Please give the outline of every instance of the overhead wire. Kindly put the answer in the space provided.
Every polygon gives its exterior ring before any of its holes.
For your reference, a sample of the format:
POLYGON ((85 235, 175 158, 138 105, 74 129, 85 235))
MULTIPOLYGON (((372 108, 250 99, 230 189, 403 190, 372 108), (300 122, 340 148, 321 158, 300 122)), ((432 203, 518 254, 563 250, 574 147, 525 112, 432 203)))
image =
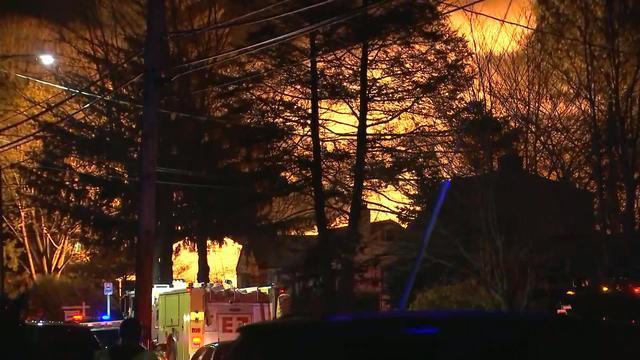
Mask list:
MULTIPOLYGON (((301 64, 309 60, 305 58, 305 59, 288 64, 275 67, 269 69, 258 73, 252 74, 236 79, 231 80, 227 82, 210 86, 205 88, 199 89, 192 92, 194 94, 196 94, 208 91, 241 83, 250 80, 254 79, 259 78, 268 74, 289 68, 293 66, 301 64)), ((454 8, 443 12, 442 15, 448 15, 452 13, 462 9, 482 2, 486 0, 477 0, 470 3, 462 5, 458 5, 444 2, 440 2, 454 8)), ((319 54, 318 57, 321 57, 328 54, 319 54)), ((217 66, 220 63, 216 63, 217 66)))
MULTIPOLYGON (((25 123, 33 120, 47 113, 69 101, 79 95, 83 95, 93 97, 98 97, 100 96, 86 91, 104 79, 104 75, 100 77, 89 85, 85 86, 83 90, 73 89, 30 77, 26 75, 8 72, 0 69, 1 72, 38 82, 42 84, 51 86, 63 89, 63 92, 59 92, 44 100, 32 105, 28 108, 20 112, 21 114, 34 108, 43 106, 47 102, 61 94, 65 91, 70 91, 74 94, 52 105, 46 106, 45 109, 18 122, 2 128, 0 128, 0 134, 7 130, 17 127, 25 123)), ((284 0, 279 2, 248 13, 237 17, 224 23, 215 25, 218 28, 229 27, 239 22, 239 20, 252 16, 290 2, 292 0, 284 0)), ((144 53, 140 51, 132 57, 117 65, 118 68, 124 65, 144 53)), ((17 113, 0 120, 0 124, 17 116, 17 113)), ((174 32, 169 35, 178 35, 182 32, 174 32)), ((187 32, 193 32, 198 30, 190 30, 187 32)), ((199 29, 205 31, 209 29, 199 29)))
POLYGON ((195 65, 204 64, 200 66, 186 70, 173 76, 170 80, 175 80, 181 77, 219 64, 236 58, 263 50, 300 37, 322 28, 346 21, 358 16, 364 11, 380 5, 388 0, 379 0, 372 4, 368 4, 366 8, 362 7, 355 9, 349 13, 332 17, 303 27, 287 33, 237 49, 228 50, 222 53, 184 63, 173 67, 173 70, 181 70, 195 65), (221 59, 221 61, 215 61, 221 59))
POLYGON ((264 7, 250 12, 221 23, 208 26, 197 29, 179 30, 167 33, 169 37, 173 37, 185 35, 191 35, 213 30, 219 29, 223 27, 229 27, 233 26, 238 23, 242 20, 248 18, 252 16, 278 7, 287 3, 291 2, 293 0, 284 0, 264 7))
MULTIPOLYGON (((115 88, 110 91, 106 94, 94 99, 81 107, 62 118, 56 121, 49 123, 51 125, 57 125, 71 118, 77 114, 83 111, 92 106, 99 101, 110 96, 125 87, 138 80, 143 74, 138 74, 122 84, 115 88)), ((20 138, 0 146, 0 153, 7 151, 35 140, 35 136, 43 132, 45 128, 39 128, 28 134, 20 138)))
MULTIPOLYGON (((102 96, 95 93, 84 91, 37 78, 19 73, 13 73, 14 75, 26 80, 33 81, 46 86, 62 89, 67 92, 76 93, 85 97, 95 98, 119 104, 135 107, 140 109, 144 108, 142 104, 137 103, 127 100, 120 99, 113 97, 102 98, 102 96)), ((194 118, 200 120, 213 120, 210 118, 182 112, 174 110, 170 110, 159 108, 157 112, 169 114, 176 116, 194 118)))
MULTIPOLYGON (((97 79, 86 85, 83 89, 73 93, 69 96, 49 106, 33 115, 30 116, 15 123, 0 128, 0 134, 28 122, 36 119, 41 116, 53 111, 57 108, 72 100, 83 92, 88 90, 92 87, 104 80, 109 73, 101 74, 97 79)), ((141 50, 132 56, 126 59, 122 62, 116 65, 116 69, 120 68, 132 61, 142 54, 141 50)), ((0 72, 25 78, 25 76, 0 69, 0 72)), ((39 102, 41 103, 32 105, 29 109, 39 106, 43 106, 44 102, 39 102)), ((49 98, 44 101, 47 101, 52 98, 49 98)))
MULTIPOLYGON (((105 180, 118 180, 124 182, 139 182, 140 179, 136 177, 130 177, 107 175, 102 175, 87 173, 73 169, 56 166, 44 165, 40 164, 36 166, 24 166, 27 168, 36 170, 37 169, 43 169, 76 174, 82 176, 105 180)), ((199 188, 234 190, 241 189, 238 187, 223 185, 218 185, 195 183, 171 181, 158 180, 155 182, 159 184, 170 185, 199 188)))
MULTIPOLYGON (((582 40, 547 31, 543 31, 537 28, 516 22, 510 21, 505 18, 499 18, 476 10, 468 9, 472 6, 485 1, 483 0, 478 0, 462 5, 457 5, 444 1, 440 2, 453 8, 442 13, 444 16, 460 10, 497 21, 504 24, 520 27, 532 31, 536 31, 548 34, 572 41, 583 42, 582 40)), ((229 82, 194 91, 196 93, 236 84, 248 80, 260 77, 275 71, 280 70, 281 67, 272 69, 256 74, 252 74, 246 77, 229 81, 229 82)), ((290 40, 296 37, 304 35, 309 32, 300 33, 298 36, 290 37, 288 36, 304 30, 303 28, 282 36, 287 38, 272 44, 268 44, 264 48, 271 46, 276 45, 282 42, 290 40)), ((190 64, 194 64, 211 60, 230 54, 224 53, 207 58, 194 61, 194 62, 181 65, 179 66, 185 66, 190 64)), ((200 70, 207 67, 220 64, 216 63, 193 69, 186 73, 177 75, 182 76, 186 74, 200 70)), ((588 43, 592 46, 606 48, 605 45, 594 44, 588 43)), ((263 44, 259 43, 246 47, 249 48, 263 44)), ((229 51, 232 53, 245 49, 246 48, 229 51)), ((295 65, 296 64, 290 64, 283 67, 295 65)), ((238 54, 238 56, 247 54, 247 53, 238 54)), ((274 39, 268 40, 273 41, 274 39)), ((237 56, 232 57, 236 58, 237 56)))
MULTIPOLYGON (((205 179, 214 180, 218 179, 208 174, 199 172, 186 169, 175 168, 158 166, 156 169, 157 174, 163 173, 171 175, 178 175, 194 177, 205 179)), ((35 157, 29 156, 1 167, 0 166, 0 170, 8 169, 32 160, 35 161, 39 161, 35 157)), ((38 167, 46 169, 54 170, 67 171, 72 171, 83 175, 92 176, 92 174, 78 172, 77 170, 71 169, 67 169, 60 167, 46 167, 46 165, 38 164, 37 168, 38 167)), ((182 184, 179 182, 171 182, 171 184, 182 184)), ((195 185, 208 185, 206 184, 192 184, 195 185)), ((34 169, 37 167, 26 167, 34 169)), ((133 178, 126 178, 127 180, 131 180, 133 178)), ((98 164, 93 163, 94 167, 98 164)), ((117 179, 126 179, 122 177, 117 179)), ((168 185, 170 183, 165 181, 168 185)))
MULTIPOLYGON (((362 11, 367 10, 386 1, 387 0, 381 0, 367 6, 367 8, 358 8, 351 14, 345 14, 313 24, 280 36, 262 42, 226 52, 180 65, 174 68, 179 68, 209 61, 232 54, 236 55, 223 60, 226 61, 261 50, 303 36, 320 28, 328 26, 348 20, 359 15, 362 11)), ((111 96, 112 94, 140 78, 143 74, 139 74, 134 77, 117 88, 104 95, 91 94, 95 99, 62 119, 52 123, 55 125, 64 121, 98 102, 111 96)), ((0 146, 0 153, 10 150, 34 140, 32 138, 43 131, 42 127, 29 134, 0 146)), ((485 0, 477 0, 470 3, 457 6, 449 4, 455 8, 442 13, 447 15, 456 11, 463 10, 468 7, 484 1, 485 0)), ((215 65, 219 63, 205 65, 174 76, 173 80, 181 76, 215 65)), ((31 120, 40 116, 42 112, 23 120, 21 123, 31 120)), ((80 91, 76 90, 72 96, 67 98, 72 98, 80 94, 86 93, 86 91, 80 91)), ((48 112, 61 105, 57 104, 42 111, 48 112)), ((0 129, 0 133, 8 129, 6 128, 0 129)), ((203 116, 203 120, 208 119, 203 116)), ((170 111, 172 114, 177 112, 170 111)))
MULTIPOLYGON (((49 106, 45 109, 18 122, 2 128, 0 128, 0 134, 7 130, 12 129, 54 110, 79 95, 83 95, 95 98, 102 101, 106 97, 87 92, 88 89, 101 81, 104 77, 100 77, 99 79, 93 82, 82 90, 73 89, 37 79, 31 78, 31 80, 73 92, 73 94, 53 105, 49 106)), ((222 24, 215 25, 219 28, 232 26, 240 20, 290 2, 292 0, 284 0, 252 12, 242 15, 222 24)), ((0 152, 4 152, 7 146, 14 145, 19 146, 28 142, 27 138, 38 134, 42 130, 37 130, 32 133, 21 138, 0 146, 0 152)), ((327 1, 310 6, 274 16, 272 16, 269 20, 308 10, 334 1, 336 0, 327 0, 327 1)), ((180 113, 176 111, 160 110, 163 112, 168 112, 176 115, 193 117, 196 115, 180 113)), ((139 52, 130 59, 119 65, 119 67, 129 62, 129 61, 143 53, 139 52)), ((22 78, 29 79, 28 75, 15 74, 22 78)), ((248 49, 247 47, 229 52, 243 51, 248 49)), ((202 120, 210 120, 206 117, 198 117, 202 120)), ((90 106, 96 103, 95 100, 88 105, 90 106)), ((220 54, 221 57, 230 54, 220 54)), ((241 55, 245 55, 250 52, 246 52, 241 55)), ((143 75, 139 73, 138 78, 143 75)), ((38 105, 37 104, 31 107, 32 108, 38 105)), ((83 106, 83 109, 88 106, 83 106)), ((133 104, 137 106, 142 105, 133 104)), ((6 73, 7 71, 1 70, 6 73)))
MULTIPOLYGON (((293 10, 288 11, 280 14, 272 15, 256 20, 249 20, 241 22, 236 20, 229 21, 213 25, 198 29, 190 30, 185 30, 169 33, 169 37, 173 37, 197 34, 205 32, 239 26, 245 26, 256 25, 267 22, 286 17, 311 10, 337 1, 338 0, 326 0, 321 2, 293 10)), ((283 2, 289 2, 288 0, 283 2)))
MULTIPOLYGON (((463 11, 479 16, 487 18, 504 24, 522 28, 530 31, 548 35, 573 42, 589 45, 590 46, 607 50, 611 50, 610 47, 604 44, 597 44, 577 38, 568 36, 566 34, 562 34, 555 32, 534 27, 524 24, 508 20, 472 9, 464 8, 463 11)), ((635 55, 638 53, 631 51, 626 51, 618 49, 613 50, 623 54, 628 54, 635 55)), ((450 6, 456 6, 445 1, 442 2, 450 6)))
POLYGON ((60 91, 40 101, 35 102, 25 109, 18 110, 12 114, 7 116, 0 120, 0 124, 5 123, 20 115, 29 117, 29 114, 27 112, 35 108, 40 107, 57 97, 66 93, 64 91, 60 91))

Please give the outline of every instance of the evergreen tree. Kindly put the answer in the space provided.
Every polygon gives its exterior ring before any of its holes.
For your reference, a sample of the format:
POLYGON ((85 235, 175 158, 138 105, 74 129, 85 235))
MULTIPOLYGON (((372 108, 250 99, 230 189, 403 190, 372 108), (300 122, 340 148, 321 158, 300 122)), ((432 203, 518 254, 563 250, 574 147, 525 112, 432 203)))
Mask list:
MULTIPOLYGON (((196 243, 200 255, 198 281, 209 280, 206 252, 206 240, 221 241, 228 235, 241 242, 260 234, 267 234, 279 227, 267 217, 266 204, 273 197, 291 191, 288 182, 282 175, 278 143, 288 134, 279 126, 263 121, 244 95, 246 90, 220 87, 210 91, 196 91, 224 80, 244 66, 241 62, 230 62, 184 77, 177 63, 217 54, 231 47, 229 29, 221 26, 220 30, 196 32, 189 41, 169 36, 166 51, 167 82, 165 86, 160 121, 158 209, 158 282, 170 282, 172 243, 184 239, 196 243)), ((82 119, 57 121, 43 125, 44 136, 42 151, 32 154, 40 160, 37 169, 24 168, 35 184, 46 192, 39 198, 41 204, 70 215, 95 229, 101 242, 116 247, 135 241, 135 226, 139 183, 137 157, 141 95, 140 83, 133 81, 112 96, 87 108, 82 119)), ((137 76, 142 68, 139 57, 128 61, 141 47, 142 7, 137 3, 118 6, 111 2, 101 2, 90 26, 80 29, 66 29, 60 33, 76 51, 75 62, 84 65, 73 72, 65 72, 60 80, 81 87, 96 73, 106 73, 106 78, 91 88, 92 92, 103 94, 137 76)), ((222 4, 198 1, 172 2, 168 8, 169 32, 214 25, 225 20, 222 4)), ((65 113, 56 112, 57 120, 63 119, 65 113)))
POLYGON ((353 290, 351 260, 357 247, 362 207, 374 193, 382 193, 389 184, 405 186, 400 178, 424 163, 425 154, 433 154, 436 146, 444 144, 443 137, 437 136, 441 128, 456 115, 463 104, 462 95, 471 80, 466 70, 467 49, 465 42, 448 29, 431 2, 411 2, 403 1, 362 3, 355 1, 343 3, 341 7, 330 7, 297 19, 304 24, 320 23, 328 19, 342 19, 288 45, 275 48, 264 63, 269 75, 256 97, 266 108, 273 109, 274 120, 298 126, 297 136, 292 138, 299 161, 297 174, 305 180, 322 243, 322 211, 328 215, 327 225, 349 222, 350 236, 346 243, 332 245, 332 254, 324 262, 339 258, 345 270, 341 280, 343 293, 353 290))

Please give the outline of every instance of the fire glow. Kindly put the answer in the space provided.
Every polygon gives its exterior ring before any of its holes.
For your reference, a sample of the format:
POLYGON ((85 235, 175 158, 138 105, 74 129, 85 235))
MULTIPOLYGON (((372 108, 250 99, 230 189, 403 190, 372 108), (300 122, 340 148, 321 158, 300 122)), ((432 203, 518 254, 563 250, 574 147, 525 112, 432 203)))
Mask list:
MULTIPOLYGON (((223 282, 230 279, 235 285, 237 283, 236 268, 242 246, 226 237, 224 243, 220 245, 208 243, 208 253, 207 257, 210 268, 210 279, 214 282, 223 282)), ((183 242, 174 243, 173 274, 175 279, 181 279, 187 282, 196 282, 197 268, 198 258, 196 250, 189 247, 183 242)))
POLYGON ((499 53, 515 51, 521 46, 520 41, 525 38, 529 30, 518 26, 501 22, 503 20, 531 27, 535 27, 535 18, 532 11, 532 5, 529 0, 487 0, 478 4, 468 7, 468 11, 457 11, 451 14, 449 18, 452 28, 456 29, 467 39, 472 50, 482 53, 494 52, 499 53), (495 18, 495 19, 472 13, 471 11, 482 13, 495 18))

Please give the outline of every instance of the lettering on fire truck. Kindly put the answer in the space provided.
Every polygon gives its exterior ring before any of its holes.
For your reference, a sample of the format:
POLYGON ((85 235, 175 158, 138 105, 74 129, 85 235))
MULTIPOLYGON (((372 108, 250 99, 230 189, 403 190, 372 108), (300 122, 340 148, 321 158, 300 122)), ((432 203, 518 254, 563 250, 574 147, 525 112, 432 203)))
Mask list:
POLYGON ((219 322, 219 326, 220 332, 225 333, 234 333, 238 331, 238 328, 245 324, 251 323, 252 314, 221 314, 218 316, 219 322))

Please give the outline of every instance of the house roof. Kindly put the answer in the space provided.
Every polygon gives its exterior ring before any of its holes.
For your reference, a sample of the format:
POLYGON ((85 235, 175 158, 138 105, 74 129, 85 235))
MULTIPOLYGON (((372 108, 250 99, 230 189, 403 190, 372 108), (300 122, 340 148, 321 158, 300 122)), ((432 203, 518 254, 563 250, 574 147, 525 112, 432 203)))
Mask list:
POLYGON ((257 242, 252 247, 251 251, 257 263, 260 268, 287 268, 296 267, 302 265, 308 251, 317 245, 317 236, 313 235, 282 235, 270 239, 257 242))
MULTIPOLYGON (((257 242, 251 248, 251 252, 255 258, 258 266, 263 269, 272 269, 295 268, 303 266, 309 252, 317 245, 318 239, 317 235, 283 235, 257 242)), ((391 229, 399 232, 405 229, 393 220, 384 220, 370 223, 369 228, 370 234, 379 234, 386 230, 391 229)), ((329 230, 332 242, 340 242, 347 234, 347 226, 329 230)), ((243 249, 244 256, 248 255, 243 249)))
MULTIPOLYGON (((452 179, 450 188, 438 219, 436 233, 472 236, 482 231, 490 224, 502 234, 522 241, 533 242, 540 245, 544 242, 547 249, 555 245, 554 239, 564 238, 569 239, 587 237, 593 230, 593 197, 590 192, 577 188, 569 182, 552 180, 527 172, 520 168, 504 168, 477 176, 459 177, 452 179)), ((431 208, 427 206, 411 226, 413 230, 423 228, 431 213, 431 208)), ((444 242, 432 241, 431 248, 441 246, 450 248, 450 243, 444 242)))

